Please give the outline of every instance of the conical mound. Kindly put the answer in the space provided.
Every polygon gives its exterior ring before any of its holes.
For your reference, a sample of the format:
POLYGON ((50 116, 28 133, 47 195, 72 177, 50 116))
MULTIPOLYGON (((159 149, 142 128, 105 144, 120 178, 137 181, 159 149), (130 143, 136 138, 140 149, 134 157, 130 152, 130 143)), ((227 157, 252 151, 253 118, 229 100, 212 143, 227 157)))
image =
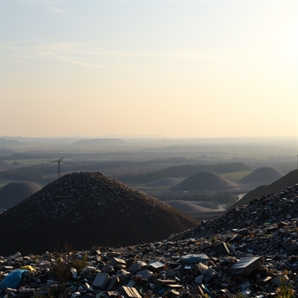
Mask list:
POLYGON ((42 187, 34 182, 26 181, 22 182, 12 182, 4 186, 0 189, 0 210, 3 209, 8 209, 14 206, 25 199, 29 197, 41 189, 42 187))
POLYGON ((260 167, 241 179, 236 182, 239 184, 256 184, 261 185, 268 184, 272 183, 277 180, 283 176, 283 173, 280 172, 273 168, 269 167, 260 167))
POLYGON ((200 171, 191 176, 184 180, 180 183, 171 187, 171 189, 176 190, 187 190, 185 191, 192 190, 217 190, 217 191, 237 188, 240 187, 236 184, 224 178, 213 172, 209 171, 200 171))
POLYGON ((298 170, 295 170, 290 172, 274 182, 269 185, 265 185, 257 187, 257 188, 249 192, 244 196, 237 202, 232 206, 228 209, 234 208, 236 206, 242 206, 247 204, 254 198, 262 196, 267 195, 281 191, 281 190, 296 184, 298 183, 298 170))
POLYGON ((76 249, 88 249, 95 245, 118 247, 153 241, 157 241, 167 238, 170 234, 185 230, 196 225, 197 221, 164 203, 149 196, 99 172, 81 172, 66 175, 44 187, 38 192, 0 215, 1 239, 5 239, 4 245, 0 245, 0 254, 10 254, 16 251, 22 251, 22 253, 38 253, 57 248, 65 243, 76 249))

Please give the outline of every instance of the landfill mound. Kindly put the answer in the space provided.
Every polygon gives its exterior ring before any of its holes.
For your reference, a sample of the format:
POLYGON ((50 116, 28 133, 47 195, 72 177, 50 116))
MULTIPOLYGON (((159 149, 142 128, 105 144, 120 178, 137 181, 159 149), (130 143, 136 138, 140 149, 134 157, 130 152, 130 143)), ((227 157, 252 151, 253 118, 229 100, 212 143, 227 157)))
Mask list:
POLYGON ((177 184, 181 182, 182 180, 182 179, 170 177, 165 177, 167 178, 163 178, 156 180, 155 180, 151 182, 146 184, 146 186, 172 186, 177 184))
POLYGON ((191 190, 225 190, 237 188, 239 187, 238 185, 224 178, 213 172, 209 171, 200 171, 189 177, 184 180, 178 184, 170 188, 172 190, 182 190, 186 191, 191 190))
POLYGON ((34 182, 26 181, 22 181, 24 182, 12 182, 4 186, 0 189, 0 211, 3 210, 8 209, 16 205, 20 202, 29 197, 38 191, 42 188, 41 186, 34 182))
POLYGON ((244 184, 250 184, 248 185, 255 184, 261 185, 273 183, 275 181, 281 178, 284 174, 277 170, 273 168, 269 167, 260 167, 255 170, 241 179, 236 182, 241 185, 244 184))
POLYGON ((171 234, 194 227, 198 222, 194 219, 158 200, 99 172, 79 172, 65 175, 44 187, 39 191, 25 200, 0 215, 1 238, 5 240, 5 245, 0 245, 0 254, 7 254, 12 251, 19 250, 25 253, 38 253, 54 249, 66 244, 78 249, 87 249, 95 245, 111 246, 116 247, 164 239, 171 234))
POLYGON ((228 209, 234 208, 236 206, 242 206, 248 204, 252 199, 266 195, 279 192, 283 189, 284 189, 292 185, 294 185, 298 183, 298 170, 293 170, 279 179, 269 185, 264 185, 260 186, 253 190, 249 192, 238 201, 232 206, 228 209))
POLYGON ((195 213, 210 212, 214 211, 213 209, 200 206, 191 202, 179 200, 170 200, 165 202, 176 209, 180 210, 182 212, 187 214, 190 213, 195 213))
MULTIPOLYGON (((163 297, 202 298, 206 297, 223 298, 252 297, 258 298, 267 297, 298 297, 298 183, 276 193, 254 199, 247 207, 235 208, 221 216, 203 222, 196 227, 183 232, 172 234, 168 239, 118 248, 100 246, 81 251, 45 252, 41 255, 25 255, 22 250, 13 251, 0 259, 1 264, 0 279, 0 297, 108 297, 143 298, 163 297)), ((39 235, 35 235, 37 243, 39 235)))

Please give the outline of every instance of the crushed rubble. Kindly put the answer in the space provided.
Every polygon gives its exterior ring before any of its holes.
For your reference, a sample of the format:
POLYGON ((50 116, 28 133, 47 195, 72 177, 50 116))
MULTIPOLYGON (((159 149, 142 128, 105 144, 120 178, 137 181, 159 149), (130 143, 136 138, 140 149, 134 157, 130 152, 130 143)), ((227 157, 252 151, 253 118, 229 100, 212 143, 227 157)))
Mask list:
POLYGON ((45 252, 39 255, 33 254, 23 255, 19 252, 7 257, 0 257, 0 297, 73 297, 126 297, 130 298, 173 297, 197 298, 204 297, 278 297, 277 292, 281 293, 282 297, 298 297, 298 184, 280 192, 254 199, 248 206, 234 208, 222 216, 203 222, 193 229, 171 235, 168 239, 117 248, 102 246, 96 246, 84 251, 67 251, 63 253, 45 252), (17 270, 24 270, 17 286, 10 287, 6 280, 17 270), (286 288, 292 296, 282 295, 286 288))
POLYGON ((51 183, 17 205, 0 214, 1 239, 5 239, 5 245, 0 245, 0 256, 18 250, 25 254, 32 253, 41 253, 47 250, 56 250, 66 242, 76 249, 85 250, 97 244, 114 247, 125 246, 141 243, 162 240, 171 234, 180 232, 196 226, 199 222, 195 219, 160 201, 146 194, 124 184, 99 172, 78 172, 65 175, 51 183), (38 234, 38 241, 35 240, 38 234))

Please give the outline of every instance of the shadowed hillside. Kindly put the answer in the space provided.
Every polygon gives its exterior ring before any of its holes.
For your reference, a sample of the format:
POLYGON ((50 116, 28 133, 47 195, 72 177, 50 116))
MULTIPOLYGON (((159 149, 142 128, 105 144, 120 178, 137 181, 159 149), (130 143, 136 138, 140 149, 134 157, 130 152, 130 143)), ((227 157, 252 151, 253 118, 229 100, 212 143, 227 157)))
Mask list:
POLYGON ((208 171, 202 171, 193 175, 182 181, 182 182, 171 187, 171 190, 181 190, 185 191, 196 190, 200 191, 207 190, 227 190, 236 188, 240 187, 238 185, 222 177, 215 173, 208 171))
POLYGON ((0 214, 1 238, 6 240, 5 246, 0 246, 0 255, 20 250, 24 253, 37 252, 43 252, 65 242, 70 243, 75 249, 87 249, 95 245, 112 246, 117 247, 152 241, 162 240, 171 234, 185 230, 196 225, 197 221, 164 203, 153 198, 99 172, 81 172, 66 175, 46 186, 41 190, 14 207, 0 214))
POLYGON ((269 184, 277 180, 283 176, 284 174, 277 170, 270 167, 260 167, 241 179, 236 182, 239 184, 247 184, 249 185, 256 184, 260 185, 269 184))
POLYGON ((236 206, 242 206, 248 204, 252 199, 266 195, 267 195, 281 191, 281 190, 296 184, 298 183, 298 170, 294 170, 285 175, 276 181, 270 184, 271 185, 266 185, 260 186, 253 190, 249 192, 241 199, 232 206, 228 209, 230 209, 236 206))
POLYGON ((0 210, 3 209, 8 209, 14 206, 25 199, 29 197, 41 189, 42 187, 34 182, 25 181, 23 182, 12 182, 4 186, 0 189, 0 210))

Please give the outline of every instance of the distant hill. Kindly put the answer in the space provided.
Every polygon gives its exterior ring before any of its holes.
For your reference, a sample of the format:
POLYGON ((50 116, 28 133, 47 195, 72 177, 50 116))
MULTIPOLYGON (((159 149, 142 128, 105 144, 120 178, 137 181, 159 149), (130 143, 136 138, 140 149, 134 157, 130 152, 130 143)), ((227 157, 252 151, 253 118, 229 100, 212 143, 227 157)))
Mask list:
POLYGON ((14 145, 18 145, 22 144, 20 142, 16 140, 12 140, 3 138, 0 138, 0 146, 4 145, 7 146, 7 145, 10 146, 14 145))
POLYGON ((239 186, 229 180, 224 178, 213 172, 209 171, 201 171, 187 178, 178 184, 177 184, 170 188, 172 190, 185 190, 183 191, 198 190, 202 191, 205 190, 215 190, 219 191, 232 189, 239 188, 239 186))
POLYGON ((198 224, 197 220, 150 196, 145 194, 99 172, 78 172, 65 175, 44 187, 36 193, 0 215, 1 238, 6 240, 5 246, 0 245, 0 255, 8 255, 16 251, 20 251, 25 254, 32 253, 42 253, 49 249, 54 249, 66 242, 75 249, 89 249, 94 245, 118 247, 153 241, 160 241, 168 237, 172 234, 186 230, 198 224))
POLYGON ((26 181, 22 182, 12 182, 0 188, 0 210, 3 209, 8 209, 14 206, 35 193, 41 189, 42 187, 34 182, 26 181))
POLYGON ((260 185, 269 184, 277 180, 283 176, 284 174, 277 170, 270 167, 260 167, 241 179, 237 181, 237 184, 244 185, 248 184, 249 185, 255 184, 260 185))
POLYGON ((279 192, 284 189, 298 183, 298 170, 293 170, 279 179, 269 185, 266 185, 260 186, 253 190, 249 192, 244 196, 237 202, 232 206, 229 209, 239 206, 247 205, 251 200, 257 197, 259 197, 279 192))
POLYGON ((119 176, 117 178, 122 181, 126 183, 134 182, 135 183, 147 183, 159 179, 167 177, 174 177, 178 178, 183 177, 188 177, 200 171, 210 171, 218 174, 247 171, 251 169, 246 165, 240 162, 233 163, 215 164, 201 164, 193 165, 187 164, 167 167, 167 168, 152 172, 148 172, 145 174, 141 173, 136 175, 130 174, 119 176))
POLYGON ((126 142, 120 139, 112 138, 99 138, 97 139, 85 139, 74 142, 72 145, 77 146, 116 146, 121 146, 126 145, 126 142))

